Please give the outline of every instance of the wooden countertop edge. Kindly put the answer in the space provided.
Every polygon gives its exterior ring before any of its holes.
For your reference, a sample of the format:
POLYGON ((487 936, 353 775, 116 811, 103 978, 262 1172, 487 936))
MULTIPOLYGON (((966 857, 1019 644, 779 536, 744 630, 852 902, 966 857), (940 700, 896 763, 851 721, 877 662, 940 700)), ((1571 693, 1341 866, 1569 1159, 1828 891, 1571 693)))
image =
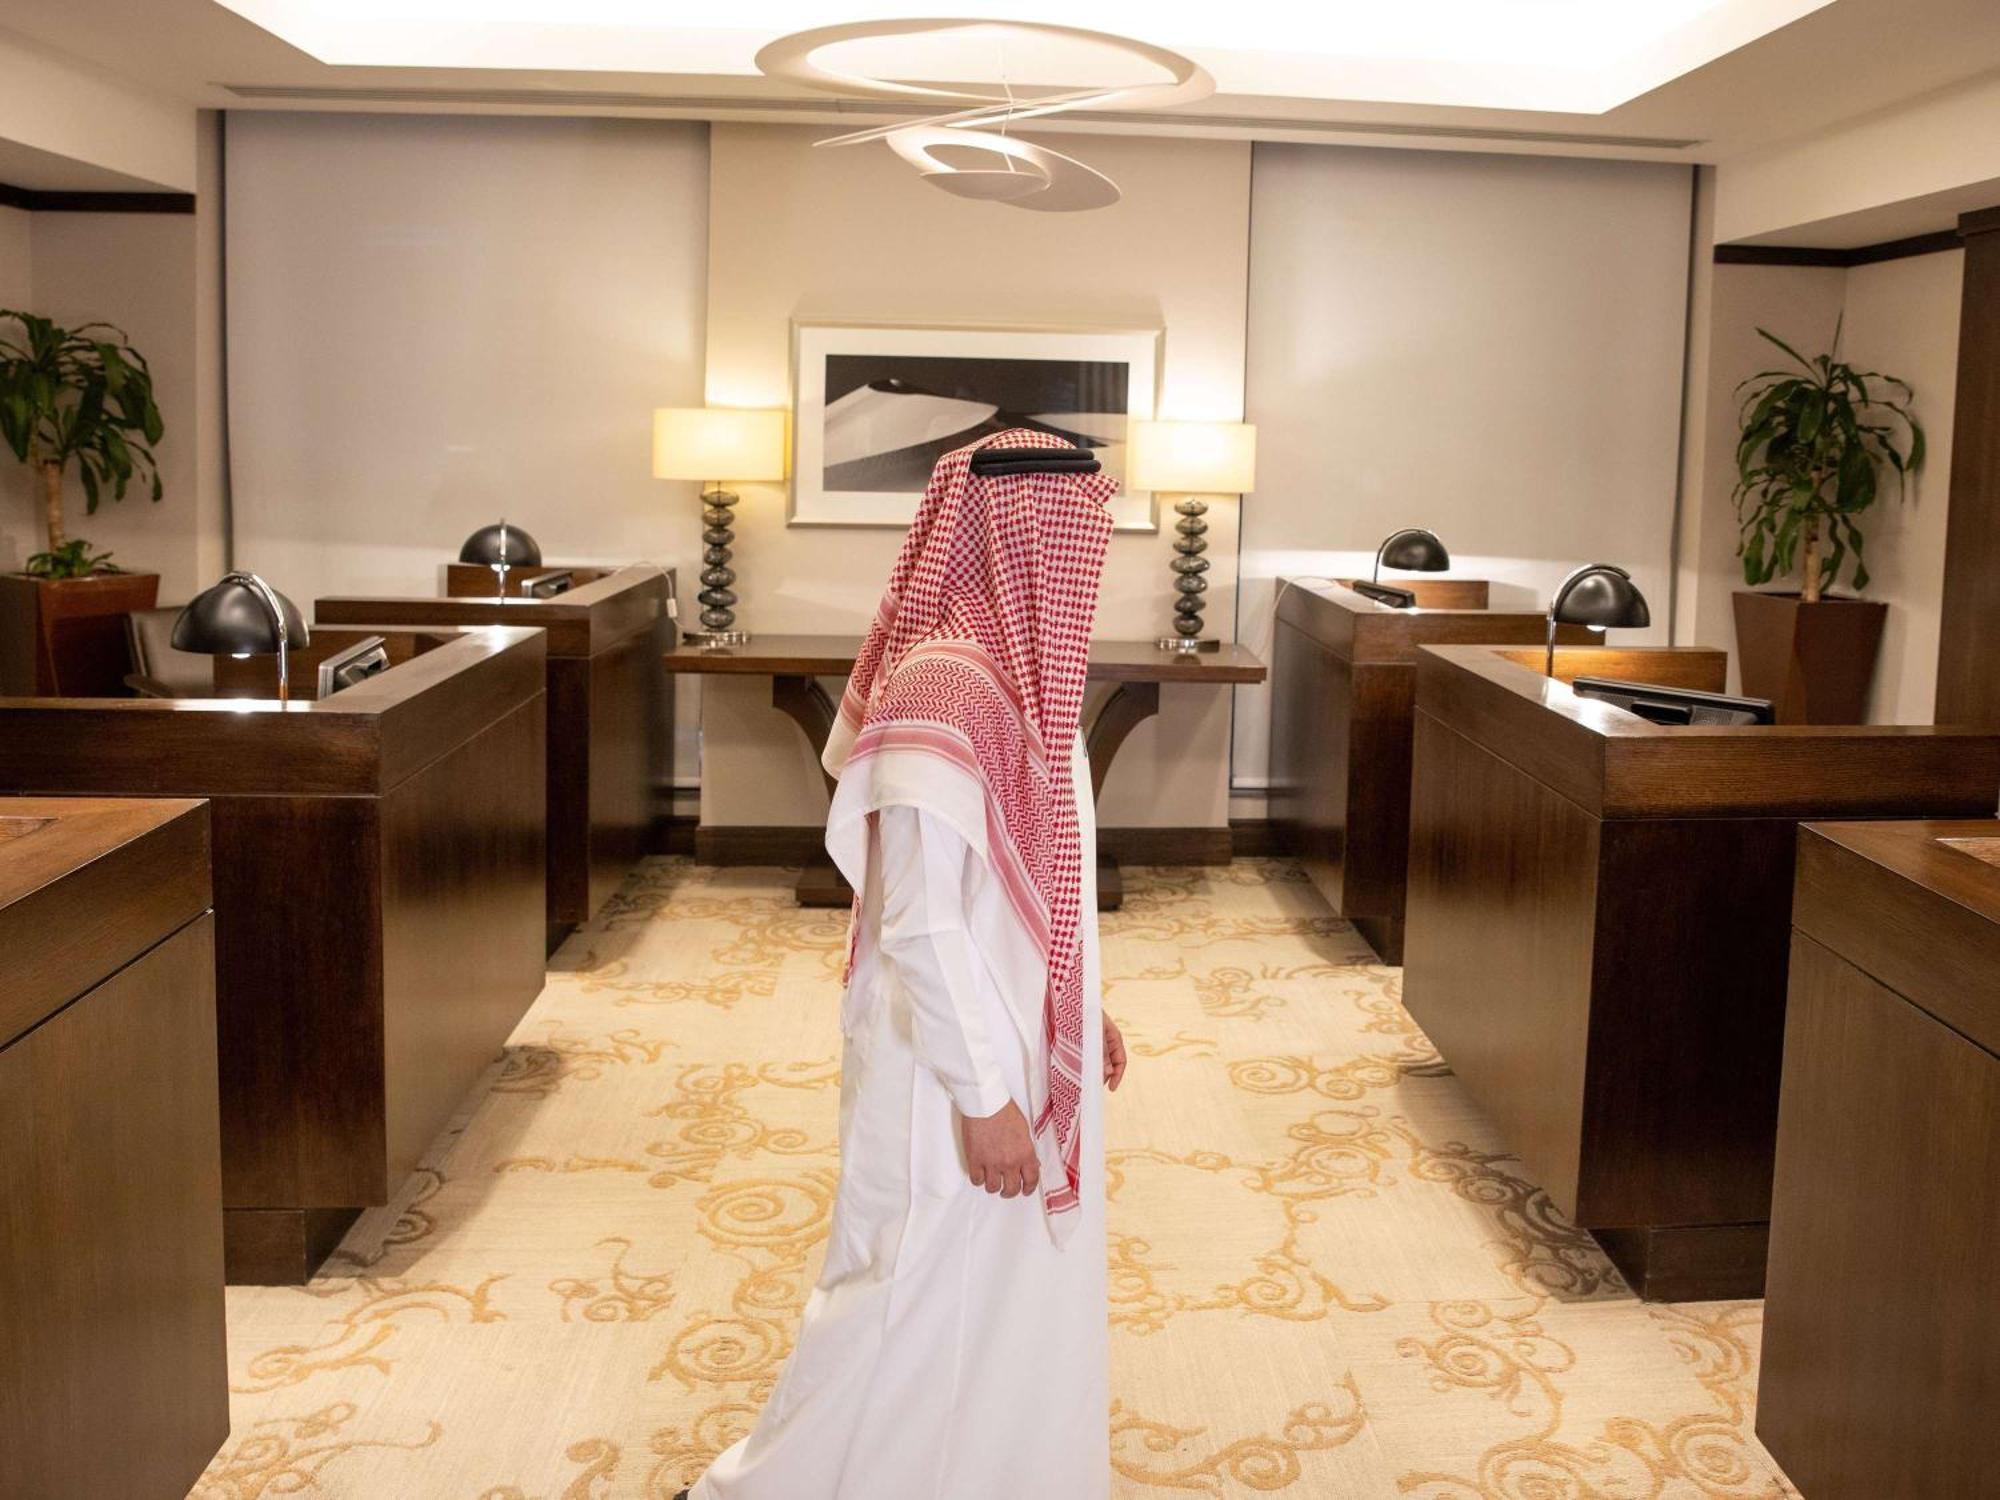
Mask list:
POLYGON ((295 702, 283 710, 272 700, 230 699, 174 700, 0 699, 0 788, 61 796, 378 796, 487 724, 546 692, 546 635, 531 626, 469 628, 453 640, 325 701, 295 702), (80 762, 68 745, 98 739, 122 716, 145 715, 156 733, 133 752, 143 759, 110 768, 80 762), (200 750, 217 769, 212 779, 196 780, 177 772, 149 775, 164 754, 200 750), (52 728, 63 731, 63 747, 44 743, 52 728))
MULTIPOLYGON (((1848 816, 1963 816, 1990 804, 2000 780, 2000 733, 1931 726, 1847 726, 1677 727, 1656 725, 1578 695, 1486 646, 1423 646, 1418 653, 1418 709, 1600 817, 1751 816, 1821 819, 1848 816)), ((1676 656, 1700 669, 1700 648, 1644 648, 1610 653, 1625 659, 1676 656)))
POLYGON ((2000 837, 2000 820, 1804 824, 1801 828, 1793 924, 1795 929, 1989 1052, 2000 1056, 2000 868, 1936 843, 1941 837, 2000 837))
POLYGON ((314 601, 314 623, 335 626, 358 624, 410 626, 528 626, 545 630, 549 637, 548 655, 557 658, 588 657, 640 631, 654 627, 665 615, 667 574, 651 565, 624 567, 607 577, 549 599, 510 598, 505 600, 438 596, 330 596, 314 601))
MULTIPOLYGON (((851 670, 859 638, 774 634, 768 641, 782 643, 790 649, 777 650, 753 640, 748 646, 705 649, 684 644, 664 654, 666 672, 677 675, 846 677, 851 670), (841 641, 841 647, 821 645, 820 641, 841 641)), ((1151 660, 1138 658, 1139 646, 1152 653, 1151 643, 1114 641, 1095 644, 1134 649, 1134 660, 1092 660, 1086 678, 1093 683, 1154 682, 1170 686, 1181 682, 1204 686, 1255 684, 1268 680, 1268 667, 1241 647, 1223 655, 1194 653, 1183 656, 1161 651, 1151 660)))
POLYGON ((0 798, 0 817, 51 817, 54 826, 0 844, 0 1028, 2 1048, 207 911, 212 901, 208 805, 199 799, 0 798))

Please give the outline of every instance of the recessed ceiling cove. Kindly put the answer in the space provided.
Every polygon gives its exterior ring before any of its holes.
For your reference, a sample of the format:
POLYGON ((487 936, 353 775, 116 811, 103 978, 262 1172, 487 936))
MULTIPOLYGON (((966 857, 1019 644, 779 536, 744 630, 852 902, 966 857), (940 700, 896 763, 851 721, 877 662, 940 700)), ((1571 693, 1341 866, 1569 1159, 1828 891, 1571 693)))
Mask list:
POLYGON ((863 22, 815 28, 778 39, 759 50, 755 63, 766 76, 850 97, 899 101, 926 108, 923 118, 830 137, 819 145, 844 146, 883 141, 932 185, 956 195, 1037 211, 1079 211, 1109 206, 1121 196, 1114 181, 1075 158, 1008 133, 1016 122, 1067 112, 1109 108, 1156 110, 1205 98, 1216 90, 1213 78, 1194 61, 1166 49, 1113 34, 1041 23, 971 19, 915 19, 863 22), (949 32, 985 51, 998 84, 973 90, 880 78, 829 55, 880 41, 933 37, 949 32), (1009 76, 1011 56, 1039 75, 1043 65, 1066 77, 1059 84, 1009 76), (1077 70, 1095 63, 1119 75, 1104 82, 1080 81, 1077 70))
MULTIPOLYGON (((1140 35, 1195 61, 1214 76, 1219 97, 1581 113, 1607 111, 1769 35, 1835 0, 1264 0, 1067 0, 1059 7, 1032 0, 983 0, 981 10, 994 21, 1033 23, 1059 17, 1064 25, 1116 36, 1140 35)), ((213 0, 323 63, 338 66, 481 69, 555 73, 604 72, 708 80, 756 77, 754 55, 774 40, 823 24, 828 0, 389 0, 213 0)), ((941 38, 906 34, 881 40, 868 76, 939 79, 966 75, 922 70, 941 38)), ((937 14, 924 0, 838 0, 839 13, 861 23, 926 19, 937 14)), ((1853 0, 1882 7, 1905 0, 1853 0)), ((1930 0, 1971 7, 1979 0, 1930 0)))

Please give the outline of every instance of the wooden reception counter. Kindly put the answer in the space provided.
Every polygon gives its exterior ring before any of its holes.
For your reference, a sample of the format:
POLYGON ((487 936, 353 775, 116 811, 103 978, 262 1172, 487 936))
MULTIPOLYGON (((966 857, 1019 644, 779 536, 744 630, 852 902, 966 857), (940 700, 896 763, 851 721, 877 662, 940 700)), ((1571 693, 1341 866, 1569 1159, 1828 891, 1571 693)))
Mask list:
MULTIPOLYGON (((326 597, 315 602, 315 624, 430 626, 531 625, 547 630, 548 947, 595 913, 646 850, 672 784, 672 689, 661 659, 673 640, 666 605, 673 589, 670 575, 653 566, 567 569, 575 582, 570 591, 547 598, 497 596, 493 570, 454 564, 446 571, 449 598, 326 597), (460 595, 475 583, 484 583, 484 595, 460 595)), ((515 581, 553 570, 512 569, 515 581)))
POLYGON ((0 800, 0 1397, 0 1496, 182 1500, 228 1435, 208 810, 197 801, 0 800))
POLYGON ((209 798, 212 818, 223 1195, 229 1278, 241 1282, 302 1282, 363 1207, 386 1203, 543 986, 544 634, 530 628, 418 633, 408 661, 324 701, 0 699, 0 792, 209 798))
MULTIPOLYGON (((1343 584, 1280 580, 1272 668, 1270 810, 1286 844, 1335 912, 1350 921, 1386 964, 1402 963, 1416 652, 1421 645, 1457 643, 1533 644, 1545 641, 1546 617, 1542 611, 1490 611, 1486 580, 1397 578, 1395 585, 1416 594, 1417 607, 1403 610, 1371 600, 1343 584)), ((1563 627, 1563 641, 1582 645, 1594 639, 1583 627, 1563 627)))
POLYGON ((2000 1298, 1993 1292, 2000 1254, 2000 823, 1988 818, 1972 822, 1815 825, 1801 829, 1756 1432, 1802 1493, 1819 1500, 1990 1494, 2000 1460, 1992 1423, 2000 1402, 2000 1298))
MULTIPOLYGON (((1663 727, 1578 695, 1539 674, 1540 654, 1481 647, 1428 647, 1419 653, 1404 1004, 1556 1205, 1593 1233, 1642 1295, 1654 1300, 1754 1296, 1762 1288, 1784 1019, 1796 825, 1804 818, 1990 814, 2000 782, 2000 732, 1873 726, 1663 727)), ((1660 682, 1674 663, 1720 653, 1582 652, 1597 675, 1660 682)))

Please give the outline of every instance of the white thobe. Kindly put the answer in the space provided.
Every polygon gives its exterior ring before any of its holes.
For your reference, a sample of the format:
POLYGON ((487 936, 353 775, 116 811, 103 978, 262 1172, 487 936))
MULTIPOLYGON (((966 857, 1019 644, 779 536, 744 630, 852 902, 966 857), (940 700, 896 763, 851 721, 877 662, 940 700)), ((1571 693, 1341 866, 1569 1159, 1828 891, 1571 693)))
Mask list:
POLYGON ((692 1500, 1104 1500, 1110 1490, 1099 954, 1095 916, 1094 821, 1088 772, 1080 744, 1072 760, 1083 836, 1084 1058, 1079 1222, 1061 1249, 1052 1241, 1038 1195, 1005 1200, 969 1182, 957 1116, 992 1114, 1011 1100, 1031 1119, 1029 1069, 1039 1050, 1003 997, 1044 982, 1003 892, 947 821, 912 806, 885 806, 874 821, 854 967, 845 1000, 840 1177, 824 1268, 806 1305, 797 1344, 752 1434, 722 1454, 692 1491, 692 1500))

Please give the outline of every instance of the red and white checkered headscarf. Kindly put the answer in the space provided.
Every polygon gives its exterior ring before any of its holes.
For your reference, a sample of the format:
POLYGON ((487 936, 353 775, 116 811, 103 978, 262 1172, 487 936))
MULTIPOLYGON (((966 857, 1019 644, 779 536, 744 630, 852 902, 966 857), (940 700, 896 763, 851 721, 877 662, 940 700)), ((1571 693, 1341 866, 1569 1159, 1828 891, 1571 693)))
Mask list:
POLYGON ((1059 1240, 1078 1205, 1084 1036, 1080 832, 1071 759, 1085 686, 1090 633, 1112 522, 1104 504, 1119 487, 1111 474, 973 475, 968 467, 975 447, 1071 447, 1059 437, 1016 428, 947 454, 937 465, 848 682, 823 762, 846 786, 872 758, 914 752, 955 773, 933 782, 958 790, 954 821, 965 827, 975 796, 984 820, 984 857, 1048 968, 1042 1007, 1048 1080, 1033 1125, 1063 1166, 1061 1181, 1044 1172, 1043 1204, 1059 1240))

